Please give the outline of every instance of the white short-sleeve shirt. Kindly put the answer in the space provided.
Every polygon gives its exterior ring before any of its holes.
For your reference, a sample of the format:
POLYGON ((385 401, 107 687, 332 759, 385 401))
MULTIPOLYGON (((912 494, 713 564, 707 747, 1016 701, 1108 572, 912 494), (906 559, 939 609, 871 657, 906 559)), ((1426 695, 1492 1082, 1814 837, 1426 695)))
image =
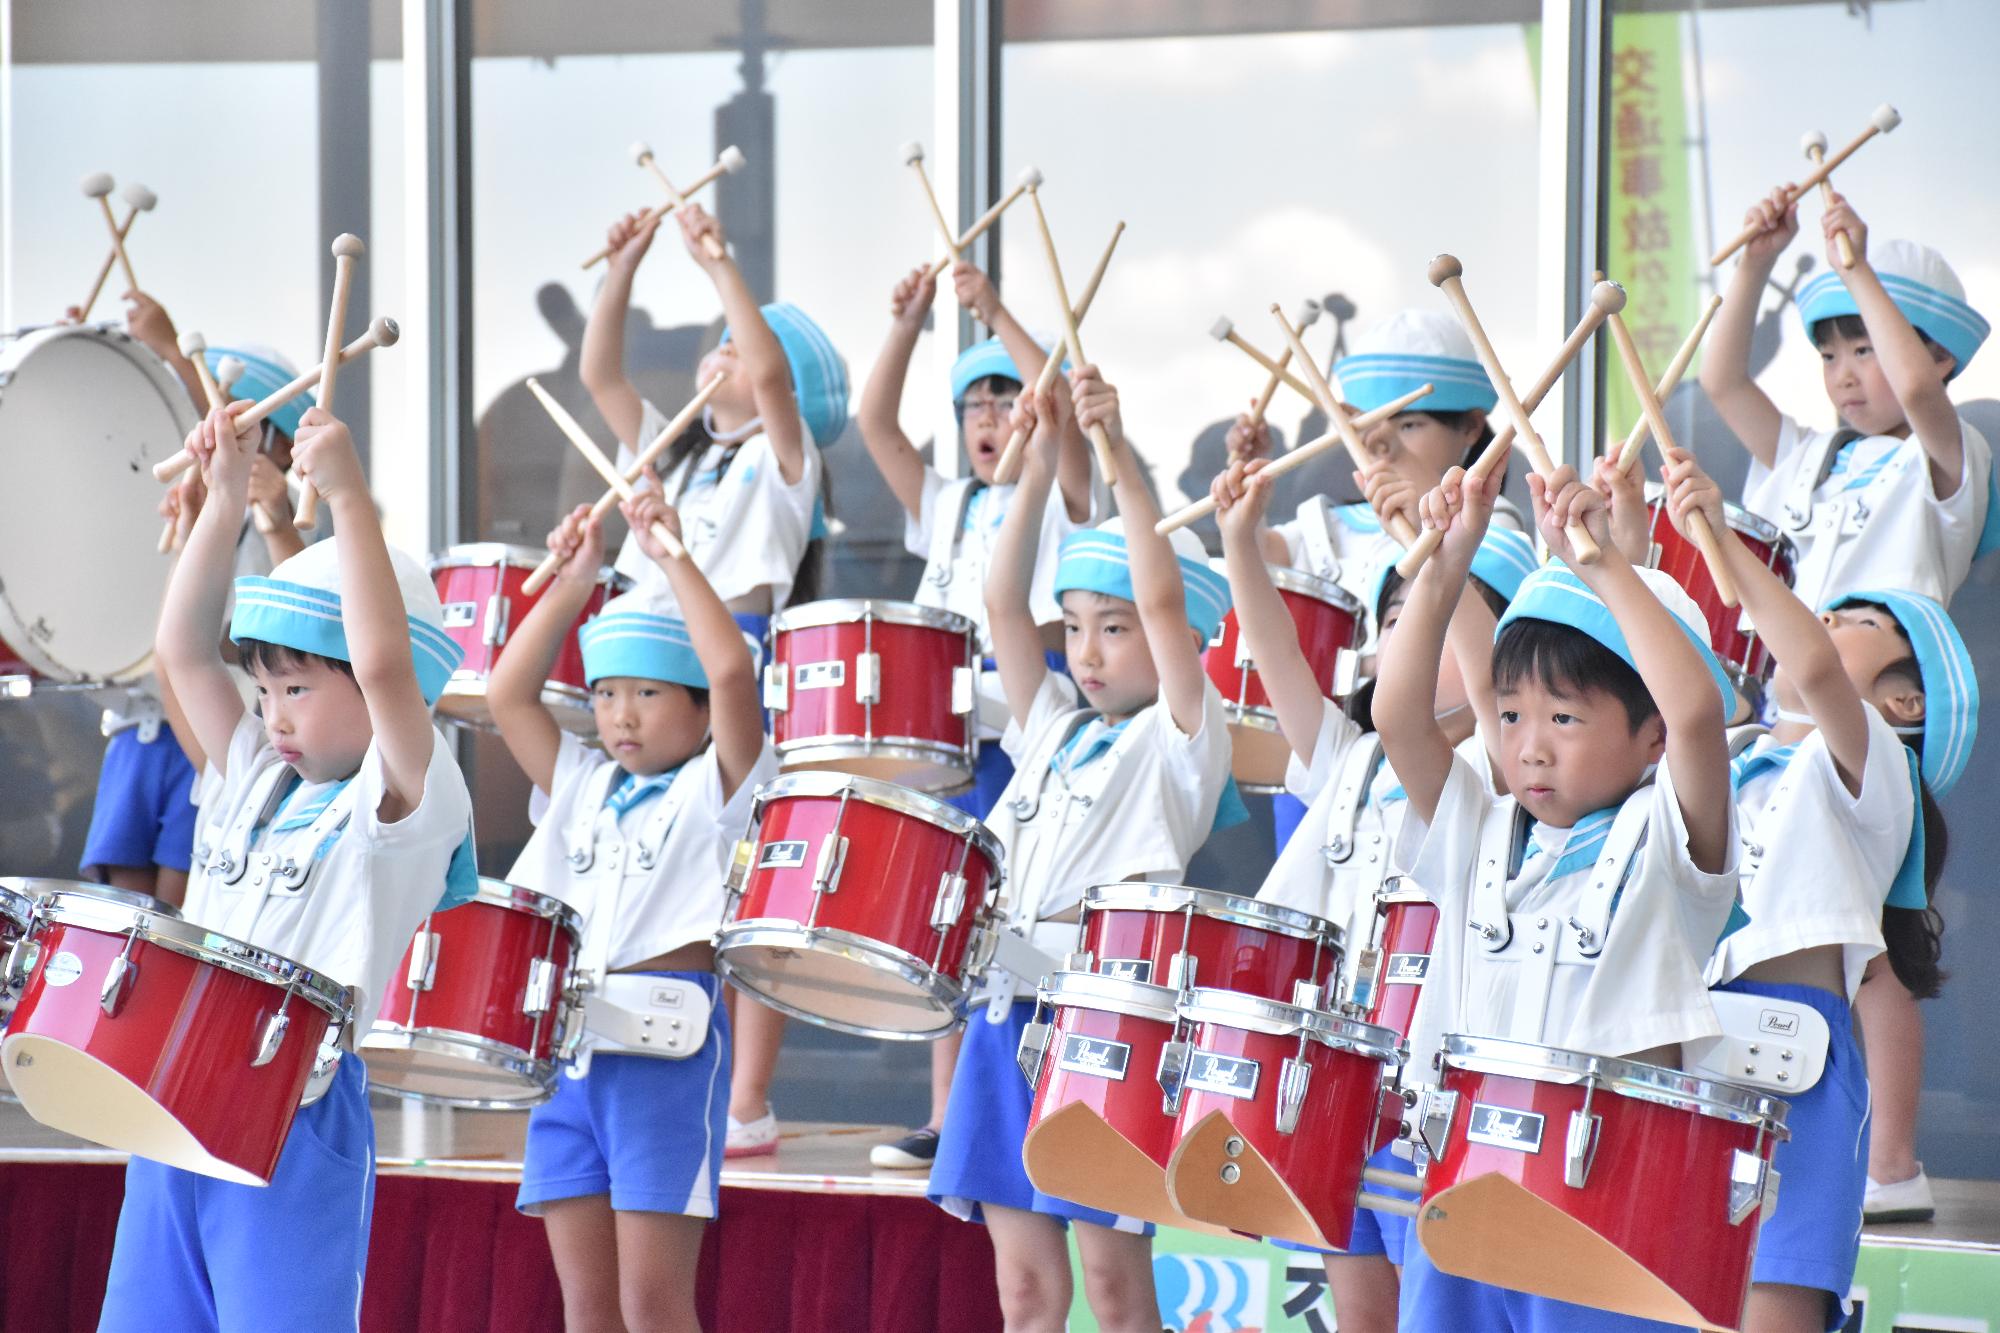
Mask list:
MULTIPOLYGON (((1714 875, 1697 869, 1688 855, 1685 823, 1666 764, 1625 800, 1645 804, 1645 840, 1627 869, 1606 936, 1593 962, 1558 961, 1541 1018, 1515 1012, 1521 966, 1491 956, 1472 925, 1473 892, 1485 831, 1500 820, 1511 838, 1518 806, 1514 798, 1494 796, 1481 773, 1456 756, 1430 826, 1410 811, 1402 827, 1403 848, 1414 877, 1440 906, 1437 934, 1411 1049, 1435 1049, 1445 1033, 1505 1037, 1613 1057, 1720 1034, 1702 972, 1727 922, 1738 891, 1732 826, 1730 865, 1714 875)), ((1504 884, 1505 907, 1520 934, 1545 920, 1563 955, 1574 952, 1570 917, 1578 914, 1597 865, 1585 840, 1581 856, 1564 856, 1570 831, 1535 826, 1523 864, 1504 884)), ((1608 810, 1600 828, 1616 819, 1608 810)))
POLYGON ((1737 763, 1746 775, 1737 790, 1743 903, 1751 922, 1723 940, 1710 962, 1707 976, 1714 985, 1733 980, 1754 964, 1819 945, 1841 945, 1847 997, 1852 1001, 1867 963, 1884 949, 1880 916, 1910 841, 1916 814, 1903 743, 1873 706, 1864 705, 1868 723, 1868 750, 1858 794, 1850 795, 1818 730, 1787 751, 1766 735, 1737 763))
POLYGON ((1026 928, 1077 907, 1087 886, 1141 877, 1177 881, 1209 833, 1230 771, 1231 753, 1227 719, 1219 692, 1204 680, 1202 724, 1192 736, 1181 733, 1167 708, 1156 702, 1133 715, 1104 755, 1065 774, 1054 761, 1055 750, 1096 713, 1079 707, 1078 689, 1070 679, 1049 671, 1038 688, 1025 725, 1010 722, 1001 744, 1018 769, 985 822, 1004 847, 1008 922, 1026 928))
POLYGON ((1798 597, 1814 610, 1851 590, 1884 587, 1919 592, 1946 606, 1967 576, 1987 516, 1993 461, 1989 442, 1962 416, 1963 464, 1959 485, 1948 499, 1938 500, 1931 486, 1929 459, 1917 438, 1855 437, 1828 464, 1834 433, 1806 430, 1788 416, 1782 417, 1772 466, 1752 459, 1743 491, 1744 506, 1778 525, 1798 547, 1794 585, 1798 597))
MULTIPOLYGON (((722 601, 731 602, 768 585, 774 610, 787 602, 810 538, 824 461, 801 420, 804 465, 799 481, 787 484, 768 436, 761 432, 735 446, 712 444, 678 464, 662 481, 664 496, 678 509, 684 545, 722 601), (736 451, 725 469, 717 470, 732 447, 736 451)), ((635 536, 628 535, 615 563, 616 570, 634 579, 635 589, 655 596, 669 607, 678 606, 665 574, 641 549, 635 536)), ((670 422, 654 404, 646 400, 638 439, 650 443, 670 422)), ((630 442, 621 442, 618 466, 627 469, 637 456, 630 442)))
POLYGON ((471 800, 464 778, 443 735, 432 727, 433 749, 419 806, 391 825, 376 818, 387 784, 378 745, 371 743, 356 774, 332 796, 320 818, 305 827, 284 829, 290 813, 308 810, 338 785, 298 783, 263 827, 255 827, 267 794, 284 791, 291 773, 267 740, 261 720, 247 713, 237 724, 222 771, 209 764, 199 791, 198 838, 183 914, 191 922, 292 959, 355 990, 354 1033, 364 1035, 373 1023, 384 993, 416 929, 444 894, 450 859, 471 828, 471 800), (297 876, 272 876, 266 853, 281 871, 286 861, 298 868, 297 876))
POLYGON ((584 916, 585 958, 605 958, 604 967, 616 971, 711 936, 721 923, 725 901, 724 885, 734 844, 746 831, 755 788, 778 775, 777 756, 768 742, 738 788, 725 801, 719 761, 712 744, 688 760, 677 772, 666 792, 637 803, 621 815, 604 802, 606 792, 617 780, 615 760, 571 734, 563 735, 545 807, 541 803, 535 831, 509 873, 508 881, 563 901, 584 916))
MULTIPOLYGON (((1002 523, 1018 489, 1016 485, 987 485, 971 477, 947 479, 932 466, 925 465, 918 516, 905 515, 904 540, 906 551, 927 559, 923 579, 913 600, 920 605, 938 607, 966 616, 978 626, 981 651, 990 655, 992 648, 986 621, 984 585, 1002 523)), ((1035 570, 1030 592, 1030 609, 1038 625, 1060 622, 1062 611, 1052 589, 1063 539, 1094 524, 1100 504, 1093 484, 1092 512, 1082 523, 1071 519, 1060 487, 1051 487, 1038 538, 1035 570)))

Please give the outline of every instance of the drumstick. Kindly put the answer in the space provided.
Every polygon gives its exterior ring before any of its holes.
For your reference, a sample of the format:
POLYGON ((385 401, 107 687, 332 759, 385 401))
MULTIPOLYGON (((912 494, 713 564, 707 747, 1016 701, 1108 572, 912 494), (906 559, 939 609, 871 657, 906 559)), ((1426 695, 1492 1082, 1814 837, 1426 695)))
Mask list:
MULTIPOLYGON (((1475 353, 1492 384, 1533 469, 1545 477, 1554 473, 1555 467, 1473 309, 1463 287, 1461 262, 1450 254, 1440 254, 1429 265, 1428 276, 1433 285, 1441 287, 1473 344, 1475 353)), ((1566 531, 1574 553, 1581 564, 1593 563, 1602 552, 1581 521, 1570 524, 1566 531)))
MULTIPOLYGON (((1277 359, 1276 365, 1270 369, 1265 385, 1253 402, 1250 423, 1252 427, 1262 423, 1277 389, 1286 376, 1285 370, 1292 358, 1292 351, 1288 345, 1277 359)), ((1317 322, 1324 309, 1318 299, 1308 298, 1302 304, 1297 322, 1301 331, 1317 322)))
MULTIPOLYGON (((685 191, 677 191, 657 167, 653 169, 668 189, 669 200, 648 210, 640 228, 656 224, 662 218, 684 204, 701 190, 724 174, 735 174, 747 163, 745 157, 735 145, 729 145, 721 152, 713 165, 694 180, 685 191)), ((588 270, 609 257, 616 248, 608 245, 583 262, 581 268, 588 270)), ((712 236, 704 237, 704 249, 714 258, 723 258, 723 247, 712 236)), ((643 164, 650 162, 652 150, 643 144, 634 144, 634 154, 644 151, 643 164)))
MULTIPOLYGON (((1044 177, 1039 169, 1031 166, 1024 171, 1010 191, 992 206, 966 230, 957 237, 953 250, 960 254, 998 220, 1001 215, 1025 193, 1043 184, 1044 177)), ((954 261, 948 255, 934 262, 927 270, 927 278, 935 279, 954 261)))
MULTIPOLYGON (((335 238, 331 248, 335 261, 334 287, 329 304, 328 322, 317 405, 331 416, 334 410, 335 392, 340 364, 341 338, 351 289, 354 260, 365 252, 365 246, 358 236, 344 232, 335 238)), ((315 527, 319 494, 309 476, 302 477, 299 502, 294 518, 295 526, 302 529, 315 527)))
MULTIPOLYGON (((720 371, 711 378, 654 439, 624 473, 626 481, 635 485, 655 460, 681 435, 727 378, 727 371, 720 371)), ((560 565, 560 558, 551 551, 537 566, 523 583, 522 592, 533 596, 548 582, 560 565)), ((621 497, 616 488, 605 491, 589 512, 589 522, 600 521, 621 497)))
MULTIPOLYGON (((219 378, 211 373, 205 359, 206 345, 204 336, 195 330, 179 337, 179 350, 194 364, 210 413, 228 404, 231 396, 219 378)), ((262 503, 252 503, 251 514, 255 530, 262 535, 276 531, 276 521, 262 503)), ((224 358, 222 365, 225 369, 233 362, 236 373, 230 379, 231 385, 245 367, 239 358, 224 358)))
POLYGON ((902 147, 903 163, 914 170, 949 254, 955 262, 965 260, 963 248, 957 241, 950 225, 944 214, 931 182, 923 167, 924 151, 922 143, 911 141, 902 147))
MULTIPOLYGON (((1639 399, 1645 418, 1663 455, 1676 445, 1638 349, 1621 318, 1614 315, 1608 321, 1612 336, 1634 392, 1639 399)), ((1690 511, 1686 521, 1687 530, 1700 549, 1711 578, 1724 605, 1732 608, 1738 606, 1738 594, 1715 534, 1700 511, 1690 511)))
MULTIPOLYGON (((129 209, 125 222, 117 229, 117 239, 122 243, 140 212, 152 210, 157 204, 157 195, 142 184, 132 183, 120 192, 129 209)), ((122 246, 115 246, 106 254, 86 300, 80 307, 79 323, 85 322, 122 251, 122 246)))
MULTIPOLYGON (((665 189, 675 210, 687 204, 686 196, 679 191, 659 166, 649 147, 643 143, 634 144, 633 152, 639 164, 650 169, 665 189)), ((725 258, 725 251, 721 243, 713 234, 705 233, 702 238, 703 249, 715 260, 725 258)), ((734 160, 738 168, 742 163, 742 156, 739 152, 734 160)), ((728 167, 724 169, 734 171, 737 167, 728 167)))
MULTIPOLYGON (((1600 274, 1582 317, 1542 375, 1522 400, 1524 408, 1530 413, 1538 407, 1579 352, 1609 315, 1622 309, 1628 296, 1621 285, 1603 281, 1600 274)), ((1507 459, 1517 430, 1511 423, 1501 428, 1466 473, 1469 480, 1484 480, 1507 459)), ((1443 530, 1427 529, 1396 565, 1397 572, 1407 580, 1413 578, 1443 540, 1443 530)))
POLYGON ((1210 336, 1216 340, 1235 346, 1252 360, 1266 369, 1273 379, 1279 380, 1293 389, 1311 404, 1319 407, 1320 401, 1315 390, 1285 369, 1292 357, 1289 345, 1283 352, 1283 359, 1274 358, 1255 346, 1236 331, 1232 321, 1226 316, 1219 316, 1210 328, 1210 336))
MULTIPOLYGON (((1797 200, 1808 190, 1830 177, 1831 172, 1873 137, 1893 131, 1900 123, 1900 113, 1885 102, 1872 113, 1870 126, 1837 152, 1821 161, 1814 171, 1786 190, 1786 207, 1797 200)), ((1720 265, 1765 229, 1752 223, 1713 255, 1710 261, 1712 267, 1720 265)))
MULTIPOLYGON (((1802 149, 1804 154, 1816 167, 1824 163, 1827 146, 1827 141, 1823 132, 1814 129, 1802 137, 1802 149)), ((1846 231, 1842 229, 1834 234, 1840 266, 1844 269, 1852 269, 1856 260, 1851 241, 1846 231)), ((1834 191, 1829 178, 1822 178, 1818 184, 1823 206, 1828 209, 1834 207, 1834 191)))
MULTIPOLYGON (((1670 365, 1655 386, 1654 393, 1663 405, 1680 382, 1723 299, 1720 295, 1712 295, 1695 325, 1677 351, 1670 365)), ((1617 466, 1628 473, 1637 465, 1642 453, 1648 423, 1643 413, 1631 429, 1616 457, 1617 466)))
MULTIPOLYGON (((1321 408, 1344 444, 1355 469, 1365 476, 1377 470, 1368 455, 1361 435, 1304 344, 1297 330, 1287 318, 1278 304, 1273 303, 1270 309, 1297 361, 1313 386, 1321 408)), ((1418 535, 1415 525, 1406 514, 1396 510, 1383 519, 1385 531, 1403 548, 1413 545, 1418 535)))
MULTIPOLYGON (((1064 325, 1065 342, 1074 366, 1079 368, 1088 363, 1080 339, 1078 320, 1067 293, 1052 235, 1039 199, 1039 180, 1025 186, 1035 217, 1052 283, 1054 287, 1064 325)), ((1109 483, 1116 482, 1116 457, 1106 428, 1099 422, 1087 430, 1101 475, 1109 483)))
MULTIPOLYGON (((1266 464, 1259 475, 1280 476, 1301 466, 1342 441, 1338 431, 1330 431, 1294 448, 1280 458, 1266 464)), ((1370 427, 1407 409, 1418 400, 1435 390, 1433 384, 1425 383, 1398 398, 1352 418, 1352 423, 1357 431, 1370 427)), ((1165 535, 1213 512, 1216 507, 1212 494, 1202 497, 1159 521, 1155 526, 1156 532, 1165 535)))
MULTIPOLYGON (((632 485, 623 477, 568 411, 541 387, 537 379, 529 377, 525 383, 563 432, 612 488, 621 500, 630 501, 637 495, 632 485)), ((666 550, 670 558, 683 559, 688 555, 680 539, 661 521, 656 521, 649 530, 666 550)))
MULTIPOLYGON (((1121 220, 1117 224, 1074 309, 1075 320, 1080 324, 1087 314, 1126 224, 1121 220)), ((996 466, 995 484, 1011 484, 1018 480, 1021 456, 1027 439, 1027 431, 1018 428, 1012 432, 996 466)), ((1060 371, 1063 356, 1058 348, 1047 356, 1033 388, 1035 396, 1048 392, 1060 371)))
POLYGON ((138 285, 133 270, 123 246, 123 236, 109 205, 108 197, 115 185, 110 173, 96 172, 85 177, 81 184, 82 193, 96 200, 110 234, 115 255, 125 274, 129 289, 137 291, 138 285))
MULTIPOLYGON (((233 355, 225 355, 219 361, 216 369, 215 376, 218 387, 226 395, 233 395, 233 389, 246 370, 246 365, 241 359, 233 355)), ((343 356, 347 355, 344 349, 343 356)))
MULTIPOLYGON (((237 416, 237 429, 241 431, 262 421, 296 396, 313 388, 321 379, 322 366, 316 365, 271 393, 237 416)), ((368 331, 341 350, 340 361, 343 365, 374 349, 393 346, 399 341, 400 331, 395 319, 384 316, 375 318, 368 331)), ((155 465, 152 471, 157 481, 167 482, 194 464, 193 455, 184 450, 155 465)))

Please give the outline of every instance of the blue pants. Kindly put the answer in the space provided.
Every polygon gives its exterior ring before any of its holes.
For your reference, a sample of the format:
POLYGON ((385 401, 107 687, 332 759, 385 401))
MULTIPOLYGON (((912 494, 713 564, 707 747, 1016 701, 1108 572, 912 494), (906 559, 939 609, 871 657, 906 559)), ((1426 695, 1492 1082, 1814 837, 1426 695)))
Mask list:
POLYGON ((1014 765, 996 740, 982 741, 972 788, 957 795, 942 798, 948 804, 981 820, 994 808, 1014 773, 1014 765))
POLYGON ((1809 1004, 1826 1019, 1832 1032, 1825 1069, 1819 1081, 1803 1094, 1787 1095, 1789 1139, 1778 1144, 1772 1163, 1782 1179, 1777 1209, 1761 1225, 1753 1268, 1754 1282, 1798 1285, 1827 1292, 1827 1330, 1842 1328, 1858 1255, 1870 1136, 1869 1092, 1864 1059, 1854 1036, 1850 1009, 1841 998, 1817 987, 1737 980, 1716 989, 1809 1004))
POLYGON ((702 1048, 687 1059, 672 1060, 640 1055, 596 1054, 584 1078, 559 1077, 555 1098, 534 1108, 530 1116, 517 1209, 536 1214, 544 1203, 607 1194, 615 1211, 670 1213, 702 1218, 717 1216, 731 1071, 731 1032, 714 973, 688 971, 645 973, 701 983, 713 1002, 708 1036, 702 1048))
POLYGON ((142 742, 136 726, 114 734, 107 744, 82 861, 84 874, 101 867, 162 867, 186 873, 189 869, 197 810, 190 799, 196 774, 168 727, 163 724, 152 743, 142 742))
POLYGON ((324 1330, 357 1328, 373 1204, 375 1146, 363 1061, 352 1053, 343 1058, 326 1096, 297 1115, 269 1187, 223 1182, 136 1157, 131 1158, 99 1329, 143 1333, 267 1329, 324 1330))
POLYGON ((1273 794, 1274 844, 1274 853, 1282 853, 1305 815, 1308 806, 1287 790, 1273 794))

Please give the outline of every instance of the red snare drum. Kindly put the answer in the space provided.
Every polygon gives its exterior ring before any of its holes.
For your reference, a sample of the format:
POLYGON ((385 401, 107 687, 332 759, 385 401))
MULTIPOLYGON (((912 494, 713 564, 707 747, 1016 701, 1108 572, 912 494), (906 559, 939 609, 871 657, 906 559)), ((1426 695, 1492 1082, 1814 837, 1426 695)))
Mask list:
POLYGON ((1080 948, 1090 956, 1089 970, 1175 989, 1202 986, 1233 990, 1290 1003, 1300 982, 1313 985, 1328 993, 1339 971, 1343 945, 1342 933, 1336 925, 1307 913, 1223 891, 1164 884, 1123 882, 1087 887, 1081 904, 1080 948))
MULTIPOLYGON (((452 546, 431 559, 430 569, 443 609, 443 631, 464 650, 464 660, 450 678, 437 705, 438 715, 462 725, 491 730, 492 724, 485 697, 490 677, 510 634, 548 590, 526 595, 521 586, 547 553, 539 549, 488 542, 452 546)), ((632 580, 608 567, 601 569, 598 584, 568 633, 542 693, 542 700, 565 730, 592 737, 596 730, 578 636, 582 623, 599 612, 604 602, 630 588, 632 580)))
POLYGON ((963 1024, 975 937, 983 933, 985 908, 1000 883, 1001 847, 980 822, 931 796, 867 778, 831 773, 785 774, 757 791, 747 838, 728 883, 734 911, 716 936, 719 971, 736 985, 786 1013, 838 1031, 897 1040, 925 1040, 947 1035, 963 1024))
POLYGON ((1168 1192, 1176 1207, 1187 1215, 1238 1231, 1321 1248, 1343 1249, 1350 1238, 1363 1172, 1381 1113, 1384 1080, 1401 1059, 1396 1033, 1320 1011, 1223 990, 1197 989, 1181 997, 1180 1016, 1195 1025, 1184 1075, 1175 1147, 1168 1169, 1168 1192))
POLYGON ((404 956, 403 984, 388 987, 377 1022, 359 1047, 368 1062, 371 1085, 395 1094, 446 1105, 500 1108, 534 1105, 553 1096, 563 1042, 582 1022, 573 979, 581 935, 581 917, 561 901, 493 879, 481 878, 477 899, 425 919, 404 956))
MULTIPOLYGON (((1674 529, 1658 483, 1648 483, 1645 492, 1651 515, 1651 567, 1665 571, 1695 600, 1709 626, 1711 645, 1730 677, 1741 688, 1754 689, 1769 679, 1775 665, 1765 644, 1740 610, 1724 606, 1697 545, 1674 529)), ((1789 586, 1794 578, 1795 547, 1777 526, 1737 506, 1725 503, 1725 516, 1729 526, 1748 549, 1789 586)))
POLYGON ((38 901, 29 933, 13 953, 10 974, 22 978, 22 991, 0 1051, 9 1082, 29 1115, 52 1128, 182 1169, 242 1184, 268 1184, 297 1110, 351 1011, 350 991, 293 961, 148 908, 136 908, 98 894, 58 891, 38 901))
MULTIPOLYGON (((1292 749, 1278 729, 1277 717, 1240 636, 1237 615, 1232 608, 1202 658, 1207 674, 1223 697, 1232 735, 1234 776, 1243 790, 1268 793, 1282 790, 1292 749)), ((1336 583, 1286 566, 1266 565, 1270 575, 1293 618, 1301 650, 1312 665, 1322 692, 1329 698, 1342 699, 1353 689, 1358 662, 1354 653, 1365 637, 1360 601, 1336 583)))
POLYGON ((1176 991, 1111 975, 1066 971, 1055 973, 1039 991, 1036 1019, 1024 1033, 1019 1062, 1035 1093, 1022 1153, 1026 1174, 1040 1192, 1109 1212, 1175 1226, 1191 1225, 1167 1198, 1165 1167, 1172 1151, 1177 1103, 1162 1088, 1165 1058, 1177 1034, 1176 991), (1043 1005, 1053 1007, 1053 1025, 1040 1022, 1043 1005))
POLYGON ((770 659, 765 667, 763 699, 782 768, 847 772, 934 793, 961 790, 972 782, 978 750, 975 689, 978 660, 976 628, 969 618, 941 609, 876 599, 836 599, 790 608, 772 617, 770 659))
POLYGON ((1436 903, 1407 876, 1390 876, 1375 895, 1377 914, 1374 940, 1359 954, 1348 999, 1370 1024, 1387 1027, 1401 1039, 1409 1038, 1415 1009, 1425 983, 1439 915, 1436 903))
POLYGON ((1660 1067, 1527 1043, 1452 1035, 1443 1039, 1440 1084, 1424 1100, 1420 1134, 1432 1157, 1424 1181, 1416 1235, 1440 1271, 1636 1317, 1717 1329, 1737 1329, 1748 1294, 1761 1211, 1773 1205, 1776 1183, 1768 1165, 1785 1129, 1786 1103, 1763 1093, 1660 1067))

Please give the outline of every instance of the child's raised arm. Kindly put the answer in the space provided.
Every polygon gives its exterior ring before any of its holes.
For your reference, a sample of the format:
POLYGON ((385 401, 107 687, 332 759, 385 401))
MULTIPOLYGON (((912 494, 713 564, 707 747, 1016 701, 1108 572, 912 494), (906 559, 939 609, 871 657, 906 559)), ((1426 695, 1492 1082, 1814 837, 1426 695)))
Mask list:
POLYGON ((1302 762, 1309 764, 1328 702, 1320 690, 1318 678, 1299 644, 1296 624, 1276 588, 1260 546, 1272 485, 1261 461, 1247 463, 1235 460, 1212 484, 1227 574, 1240 632, 1278 718, 1280 731, 1302 762))
POLYGON ((507 648, 493 668, 485 697, 490 715, 511 755, 534 786, 551 795, 561 742, 561 729, 541 700, 542 690, 567 639, 567 633, 595 590, 605 554, 601 523, 589 521, 590 506, 580 505, 549 534, 547 547, 561 558, 554 579, 532 609, 509 634, 507 648))
POLYGON ((714 283, 765 433, 786 485, 796 485, 805 474, 803 428, 793 388, 790 365, 780 341, 767 322, 757 301, 730 255, 719 222, 696 203, 675 210, 689 254, 714 283), (712 257, 705 245, 704 236, 715 236, 722 258, 712 257))
POLYGON ((316 405, 304 416, 295 440, 295 467, 326 499, 334 516, 341 589, 342 620, 355 677, 366 706, 383 766, 386 789, 376 817, 383 823, 396 823, 420 806, 435 745, 431 714, 416 677, 405 605, 366 480, 346 425, 316 405))
POLYGON ((1011 715, 1024 727, 1048 669, 1041 633, 1031 609, 1031 594, 1043 513, 1054 482, 1054 441, 1059 427, 1060 401, 1052 393, 1033 400, 1025 391, 1016 404, 1014 428, 1029 431, 1017 490, 1003 520, 987 571, 985 601, 994 659, 1011 715))
POLYGON ((1786 199, 1787 185, 1753 204, 1745 218, 1746 225, 1760 225, 1764 230, 1743 247, 1723 302, 1711 328, 1698 380, 1728 427, 1759 462, 1768 467, 1775 462, 1781 413, 1749 374, 1752 340, 1764 287, 1779 256, 1798 233, 1797 202, 1786 199))
POLYGON ((607 236, 612 249, 605 278, 587 319, 580 352, 580 376, 597 409, 618 440, 636 449, 645 443, 637 439, 644 412, 642 397, 624 368, 624 339, 634 276, 652 241, 659 223, 644 212, 635 212, 613 222, 607 236))
POLYGON ((1103 380, 1096 366, 1073 367, 1071 381, 1079 429, 1102 426, 1111 437, 1116 461, 1114 491, 1125 533, 1135 603, 1160 685, 1160 698, 1182 735, 1194 736, 1203 726, 1203 694, 1208 682, 1201 662, 1201 646, 1189 623, 1184 582, 1172 542, 1155 531, 1159 511, 1141 476, 1137 460, 1122 430, 1117 391, 1103 380))
POLYGON ((920 518, 924 475, 924 461, 900 424, 901 401, 911 358, 936 294, 936 283, 921 266, 900 280, 891 294, 892 326, 862 391, 857 406, 857 421, 865 447, 892 493, 913 520, 920 518))

